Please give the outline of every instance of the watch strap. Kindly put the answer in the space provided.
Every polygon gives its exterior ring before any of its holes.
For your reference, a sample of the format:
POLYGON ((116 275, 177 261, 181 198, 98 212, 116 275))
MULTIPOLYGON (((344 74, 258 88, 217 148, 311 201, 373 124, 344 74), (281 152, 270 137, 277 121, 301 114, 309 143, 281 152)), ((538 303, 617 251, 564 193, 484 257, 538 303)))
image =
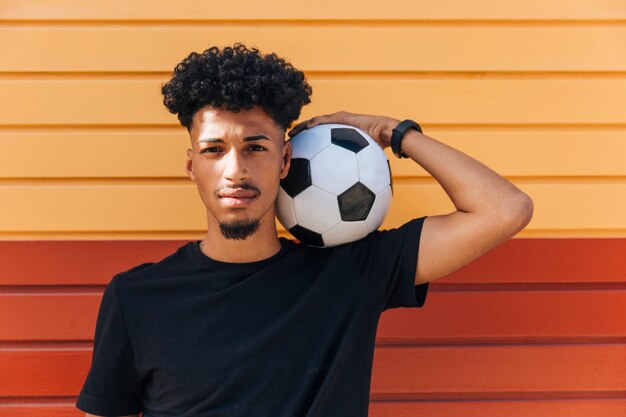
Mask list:
POLYGON ((417 123, 410 119, 406 119, 398 124, 392 131, 391 141, 391 147, 393 152, 396 157, 401 158, 409 158, 401 149, 401 142, 407 129, 411 128, 423 134, 421 127, 417 123))

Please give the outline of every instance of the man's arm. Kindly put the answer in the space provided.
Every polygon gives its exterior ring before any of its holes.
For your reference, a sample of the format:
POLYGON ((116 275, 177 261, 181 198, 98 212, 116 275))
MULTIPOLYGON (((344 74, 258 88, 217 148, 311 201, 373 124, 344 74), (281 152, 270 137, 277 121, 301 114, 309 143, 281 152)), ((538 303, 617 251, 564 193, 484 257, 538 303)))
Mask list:
MULTIPOLYGON (((533 202, 529 196, 485 165, 456 149, 409 128, 405 133, 401 145, 402 151, 429 172, 440 184, 451 199, 457 210, 446 215, 428 216, 423 223, 420 239, 415 284, 426 283, 454 272, 515 235, 530 222, 533 212, 533 202)), ((327 115, 320 115, 299 123, 288 134, 293 136, 302 130, 323 123, 341 123, 353 125, 365 131, 384 149, 390 146, 392 130, 399 124, 400 120, 384 116, 356 114, 344 111, 340 111, 327 115)))
MULTIPOLYGON (((530 222, 533 212, 533 203, 530 197, 498 174, 480 162, 456 149, 412 129, 405 132, 401 145, 403 152, 429 172, 440 184, 453 202, 457 210, 449 214, 429 216, 425 219, 422 227, 415 280, 415 285, 425 283, 451 274, 517 234, 530 222)), ((385 142, 389 143, 393 128, 401 121, 392 118, 386 132, 382 134, 385 142)))

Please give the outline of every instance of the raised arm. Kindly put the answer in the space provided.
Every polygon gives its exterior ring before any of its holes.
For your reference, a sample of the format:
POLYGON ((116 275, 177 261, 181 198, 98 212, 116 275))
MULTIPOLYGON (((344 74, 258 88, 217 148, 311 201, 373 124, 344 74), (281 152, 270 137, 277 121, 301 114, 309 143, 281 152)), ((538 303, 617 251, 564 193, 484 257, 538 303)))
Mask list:
MULTIPOLYGON (((517 234, 531 221, 534 206, 530 197, 491 169, 473 158, 429 136, 411 129, 406 132, 402 141, 402 151, 429 172, 440 184, 453 202, 457 210, 448 214, 428 216, 424 221, 421 233, 415 281, 416 285, 434 280, 451 274, 517 234)), ((390 137, 391 131, 400 121, 392 120, 383 136, 390 137)))

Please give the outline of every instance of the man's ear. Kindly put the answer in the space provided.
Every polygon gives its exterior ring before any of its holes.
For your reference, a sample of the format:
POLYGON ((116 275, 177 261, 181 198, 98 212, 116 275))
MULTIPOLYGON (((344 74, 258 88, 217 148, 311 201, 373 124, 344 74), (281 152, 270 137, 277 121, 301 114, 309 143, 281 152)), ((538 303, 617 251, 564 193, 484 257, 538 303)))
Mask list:
POLYGON ((287 140, 283 145, 283 159, 280 178, 283 179, 286 177, 289 171, 290 164, 291 160, 292 149, 291 148, 291 143, 287 140))
POLYGON ((187 149, 186 171, 190 179, 194 182, 196 182, 196 180, 195 175, 193 171, 192 158, 193 150, 191 149, 187 149))

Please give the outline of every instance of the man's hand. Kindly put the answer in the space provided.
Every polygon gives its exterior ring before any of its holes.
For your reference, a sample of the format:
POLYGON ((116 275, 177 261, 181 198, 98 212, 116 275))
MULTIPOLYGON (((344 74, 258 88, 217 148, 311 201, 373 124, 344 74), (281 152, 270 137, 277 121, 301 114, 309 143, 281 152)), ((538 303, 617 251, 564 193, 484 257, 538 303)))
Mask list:
POLYGON ((288 132, 289 137, 292 137, 305 129, 321 124, 335 123, 351 125, 360 129, 367 133, 384 149, 390 146, 390 142, 392 131, 400 122, 400 120, 384 116, 374 115, 355 114, 344 111, 341 111, 330 114, 317 116, 301 122, 288 132))

